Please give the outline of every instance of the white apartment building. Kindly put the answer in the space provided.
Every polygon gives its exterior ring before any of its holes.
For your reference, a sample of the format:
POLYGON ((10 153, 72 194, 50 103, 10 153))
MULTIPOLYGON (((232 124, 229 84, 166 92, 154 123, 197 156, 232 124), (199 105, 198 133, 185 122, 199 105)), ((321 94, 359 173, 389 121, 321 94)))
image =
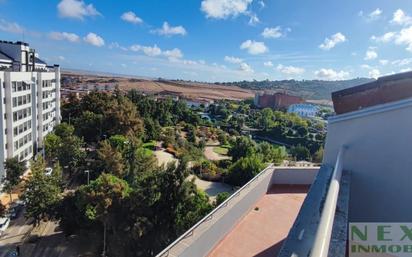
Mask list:
POLYGON ((3 163, 8 158, 18 157, 21 160, 28 160, 34 156, 43 146, 43 139, 53 128, 60 120, 60 70, 59 65, 49 66, 43 61, 39 59, 34 49, 30 48, 27 43, 17 42, 0 41, 0 97, 1 101, 0 108, 0 144, 2 147, 0 150, 0 177, 4 176, 4 168, 3 163))

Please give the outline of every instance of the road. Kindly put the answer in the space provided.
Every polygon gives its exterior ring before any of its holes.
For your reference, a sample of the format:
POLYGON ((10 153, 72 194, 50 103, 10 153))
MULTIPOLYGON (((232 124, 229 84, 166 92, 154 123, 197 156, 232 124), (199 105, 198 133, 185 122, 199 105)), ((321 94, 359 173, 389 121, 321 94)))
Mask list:
POLYGON ((19 217, 19 218, 16 219, 11 221, 10 225, 3 236, 0 239, 0 257, 8 257, 10 252, 14 250, 15 250, 17 244, 20 244, 25 236, 29 233, 32 228, 32 225, 30 225, 28 220, 27 220, 23 217, 24 215, 22 212, 19 217))
POLYGON ((17 245, 20 245, 20 256, 29 257, 65 257, 84 256, 82 257, 96 256, 96 249, 93 249, 93 239, 87 239, 79 237, 72 237, 66 238, 58 226, 58 223, 54 222, 42 222, 38 227, 34 228, 29 221, 24 218, 24 214, 20 214, 19 218, 12 221, 6 232, 0 239, 0 257, 11 257, 13 251, 15 251, 17 245))

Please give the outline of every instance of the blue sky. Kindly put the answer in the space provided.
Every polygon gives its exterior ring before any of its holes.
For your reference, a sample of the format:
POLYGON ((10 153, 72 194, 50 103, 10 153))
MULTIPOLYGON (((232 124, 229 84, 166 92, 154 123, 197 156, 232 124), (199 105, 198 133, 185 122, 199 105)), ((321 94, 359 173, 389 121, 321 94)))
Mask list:
POLYGON ((297 0, 124 0, 58 0, 54 1, 12 0, 0 0, 0 38, 6 40, 26 40, 49 64, 58 63, 63 67, 143 76, 208 81, 213 81, 301 79, 317 79, 333 80, 360 77, 375 77, 410 70, 412 66, 412 6, 408 0, 347 0, 343 1, 297 0))

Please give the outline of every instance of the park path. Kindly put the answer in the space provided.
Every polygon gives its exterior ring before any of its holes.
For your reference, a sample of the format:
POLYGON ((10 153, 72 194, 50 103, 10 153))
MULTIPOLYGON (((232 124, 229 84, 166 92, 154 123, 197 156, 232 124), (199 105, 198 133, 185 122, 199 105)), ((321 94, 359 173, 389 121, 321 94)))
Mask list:
POLYGON ((220 145, 218 141, 208 141, 208 142, 205 148, 204 153, 205 156, 208 160, 215 161, 230 159, 230 157, 219 154, 213 151, 214 148, 220 145))
POLYGON ((234 192, 233 187, 229 185, 221 182, 215 182, 202 180, 197 177, 198 176, 193 175, 189 175, 188 180, 196 179, 195 180, 194 182, 198 188, 203 190, 210 198, 211 200, 215 200, 216 196, 220 193, 225 192, 233 193, 234 192))

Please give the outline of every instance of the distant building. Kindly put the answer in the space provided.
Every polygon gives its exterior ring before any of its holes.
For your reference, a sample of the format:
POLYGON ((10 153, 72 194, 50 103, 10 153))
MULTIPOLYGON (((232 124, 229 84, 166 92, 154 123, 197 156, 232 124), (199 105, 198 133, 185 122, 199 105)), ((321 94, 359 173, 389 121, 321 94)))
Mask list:
POLYGON ((315 105, 311 104, 307 104, 303 103, 304 104, 296 104, 290 105, 287 111, 289 112, 287 113, 294 113, 301 117, 308 118, 312 118, 316 117, 319 111, 319 107, 315 105))
POLYGON ((303 103, 304 101, 303 99, 299 97, 278 92, 274 93, 266 92, 258 92, 255 96, 254 103, 256 107, 263 108, 285 109, 287 109, 290 105, 294 104, 303 103))
POLYGON ((49 66, 39 58, 34 49, 30 48, 27 43, 19 42, 0 41, 0 97, 1 101, 0 110, 0 147, 0 177, 3 177, 4 171, 3 163, 8 158, 18 157, 19 161, 31 159, 43 146, 43 139, 54 127, 60 120, 60 69, 58 65, 53 66, 49 66))

